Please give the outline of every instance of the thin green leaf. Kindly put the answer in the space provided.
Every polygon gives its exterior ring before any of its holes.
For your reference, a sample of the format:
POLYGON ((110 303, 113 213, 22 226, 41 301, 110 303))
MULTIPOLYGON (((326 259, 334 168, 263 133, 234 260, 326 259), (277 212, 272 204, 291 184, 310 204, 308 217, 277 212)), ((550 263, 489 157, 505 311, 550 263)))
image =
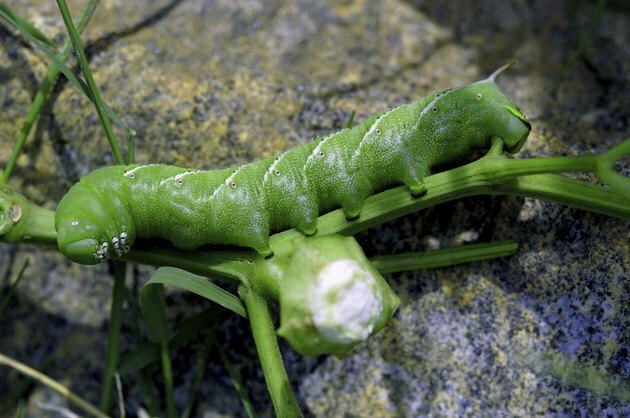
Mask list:
POLYGON ((347 129, 351 129, 353 126, 353 122, 355 115, 355 111, 353 110, 348 119, 346 123, 346 127, 347 129))
MULTIPOLYGON (((145 404, 150 416, 159 416, 159 412, 157 390, 155 383, 150 375, 148 370, 140 368, 139 371, 138 376, 141 392, 142 392, 145 404)), ((140 319, 140 310, 138 298, 138 293, 136 287, 134 286, 133 291, 128 288, 127 298, 132 316, 132 327, 134 336, 136 343, 143 341, 141 334, 140 319)), ((118 373, 122 374, 121 370, 125 362, 125 356, 119 363, 118 373)), ((156 344, 146 342, 149 344, 154 345, 156 344)))
MULTIPOLYGON (((11 409, 14 405, 19 403, 28 397, 28 394, 31 393, 37 382, 32 379, 23 379, 17 382, 14 382, 8 390, 0 396, 0 411, 6 411, 11 409)), ((50 366, 54 363, 55 353, 49 355, 37 369, 39 372, 44 373, 50 369, 50 366)))
POLYGON ((9 16, 5 15, 0 12, 0 13, 8 22, 12 24, 24 35, 60 69, 72 84, 82 92, 87 97, 91 99, 87 85, 84 81, 76 76, 71 69, 67 67, 63 61, 57 57, 55 53, 31 34, 23 29, 18 23, 9 16))
POLYGON ((117 372, 115 375, 116 389, 116 390, 118 397, 118 406, 119 416, 122 418, 126 418, 125 405, 124 396, 121 379, 120 380, 120 376, 117 372))
POLYGON ((101 397, 99 406, 102 412, 109 414, 112 407, 114 381, 119 360, 120 344, 120 338, 122 322, 125 289, 126 269, 126 263, 121 261, 115 261, 115 276, 114 285, 112 291, 112 299, 110 312, 109 325, 107 344, 107 353, 103 378, 102 385, 101 397))
MULTIPOLYGON (((23 29, 11 16, 4 14, 0 11, 0 16, 4 17, 7 21, 13 25, 24 35, 57 66, 70 82, 74 86, 86 96, 91 102, 92 99, 89 88, 84 80, 76 76, 72 70, 60 59, 56 55, 53 51, 31 34, 23 29)), ((130 131, 130 128, 127 127, 119 116, 112 110, 108 104, 104 102, 103 105, 105 111, 110 119, 121 128, 130 131)))
POLYGON ((169 328, 166 319, 166 312, 163 286, 148 282, 143 288, 141 292, 141 308, 145 321, 148 330, 149 338, 152 342, 163 342, 168 340, 169 334, 169 328))
MULTIPOLYGON (((0 184, 6 184, 24 147, 27 138, 38 117, 60 71, 54 63, 51 63, 47 73, 41 82, 37 91, 33 98, 29 111, 23 122, 22 127, 15 142, 11 155, 8 160, 0 179, 0 184)), ((77 23, 77 29, 80 33, 84 30, 91 18, 100 0, 89 0, 82 12, 77 23)), ((65 62, 68 58, 73 50, 72 43, 67 38, 58 54, 58 58, 65 62)))
POLYGON ((518 246, 516 242, 510 240, 492 243, 473 244, 423 252, 397 254, 389 256, 380 256, 370 259, 375 268, 382 273, 389 273, 406 271, 450 266, 464 263, 475 262, 511 255, 515 252, 518 246))
POLYGON ((174 383, 172 369, 172 363, 170 357, 170 350, 168 340, 163 340, 160 344, 160 351, 162 363, 162 370, 164 389, 167 411, 167 418, 175 418, 176 413, 174 399, 174 383))
POLYGON ((24 405, 22 400, 21 399, 16 410, 15 417, 16 418, 23 418, 24 416, 24 405))
POLYGON ((222 363, 229 373, 231 381, 240 398, 246 413, 249 418, 254 418, 256 415, 253 405, 247 393, 245 386, 242 381, 240 374, 234 366, 228 356, 222 344, 216 341, 214 342, 219 352, 222 363))
POLYGON ((92 405, 72 392, 65 386, 45 375, 37 370, 30 367, 1 353, 0 354, 0 365, 5 365, 21 373, 53 390, 64 397, 70 402, 88 414, 100 418, 110 418, 92 405))
POLYGON ((214 347, 216 335, 216 327, 212 327, 212 328, 206 337, 201 350, 198 350, 198 357, 194 369, 195 373, 193 381, 189 388, 187 405, 179 418, 189 418, 192 414, 197 402, 197 399, 210 356, 211 352, 214 347))
POLYGON ((83 49, 79 35, 72 18, 69 9, 65 0, 57 0, 58 7, 71 40, 73 44, 86 82, 88 86, 91 98, 104 130, 110 146, 112 153, 117 164, 126 164, 123 158, 110 122, 111 118, 105 108, 105 104, 101 97, 88 63, 86 54, 83 49))
POLYGON ((30 34, 34 38, 43 43, 53 48, 56 48, 56 44, 45 35, 14 11, 10 9, 7 5, 0 3, 0 16, 4 17, 8 21, 12 22, 21 32, 25 32, 30 34))
POLYGON ((206 298, 243 317, 246 317, 246 312, 239 298, 211 282, 207 278, 193 274, 184 270, 172 267, 160 267, 154 274, 145 286, 145 288, 151 284, 169 284, 192 292, 206 298))
POLYGON ((163 284, 147 283, 143 288, 141 292, 141 307, 145 320, 150 340, 159 343, 159 349, 162 367, 162 371, 164 382, 164 395, 166 399, 167 413, 167 418, 173 418, 175 415, 172 368, 170 357, 169 339, 170 335, 169 327, 166 318, 166 309, 163 284))
MULTIPOLYGON (((172 333, 169 342, 169 348, 176 349, 199 335, 204 328, 215 327, 217 323, 216 309, 206 309, 200 313, 186 319, 177 324, 172 328, 176 331, 172 333)), ((119 363, 118 372, 122 377, 142 370, 149 365, 158 361, 160 357, 159 349, 159 345, 150 341, 146 341, 137 345, 135 349, 124 356, 119 363)))
POLYGON ((135 164, 135 141, 136 131, 132 129, 129 129, 128 148, 127 163, 130 164, 135 164))
POLYGON ((0 315, 8 304, 17 286, 22 279, 25 271, 28 266, 30 260, 31 259, 27 258, 24 263, 16 279, 12 284, 7 293, 0 304, 0 315))

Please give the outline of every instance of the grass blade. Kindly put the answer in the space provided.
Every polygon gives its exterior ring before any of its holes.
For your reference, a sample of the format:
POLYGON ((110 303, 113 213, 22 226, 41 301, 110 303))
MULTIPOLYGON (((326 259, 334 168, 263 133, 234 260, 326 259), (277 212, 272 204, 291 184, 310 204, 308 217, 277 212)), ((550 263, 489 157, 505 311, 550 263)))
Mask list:
MULTIPOLYGON (((184 320, 177 324, 174 328, 176 331, 170 336, 169 345, 173 350, 178 348, 199 335, 202 330, 211 327, 215 327, 217 323, 216 309, 206 309, 200 313, 184 320)), ((141 371, 149 365, 159 360, 159 346, 155 343, 149 341, 145 341, 137 346, 136 349, 127 354, 121 359, 118 369, 118 373, 122 376, 141 371)))
MULTIPOLYGON (((157 390, 148 370, 141 368, 138 374, 140 388, 144 398, 144 401, 150 416, 159 416, 159 411, 157 395, 157 390)), ((137 290, 136 286, 134 286, 133 291, 128 290, 127 299, 129 303, 132 316, 132 327, 135 340, 137 344, 142 340, 140 322, 140 309, 138 305, 137 290)), ((125 356, 119 363, 118 374, 122 374, 121 370, 125 362, 125 356)))
POLYGON ((110 312, 108 336, 107 347, 107 355, 102 385, 102 390, 99 408, 105 413, 109 413, 112 407, 113 397, 112 397, 119 357, 120 345, 120 338, 122 323, 123 310, 125 290, 126 266, 125 262, 116 261, 115 268, 114 286, 112 290, 112 299, 110 312))
POLYGON ((220 343, 215 341, 216 346, 223 364, 226 368, 230 376, 231 381, 240 398, 248 417, 253 418, 256 416, 254 408, 243 383, 240 375, 227 355, 224 348, 220 343))
POLYGON ((215 326, 209 332, 204 341, 202 348, 199 353, 196 366, 194 367, 195 373, 194 379, 190 387, 188 395, 188 402, 184 410, 180 416, 180 418, 188 418, 192 415, 196 402, 199 391, 212 349, 214 346, 216 335, 216 331, 217 327, 215 326))
MULTIPOLYGON (((15 20, 11 16, 4 13, 0 9, 0 16, 4 18, 17 29, 26 37, 57 66, 60 71, 64 74, 71 84, 84 94, 91 102, 93 99, 90 89, 85 81, 74 74, 74 73, 51 49, 28 32, 23 30, 15 20)), ((110 119, 119 127, 129 132, 133 131, 125 125, 121 118, 115 113, 107 103, 102 102, 100 107, 98 108, 105 112, 110 119)), ((75 27, 75 32, 77 32, 75 27)))
POLYGON ((87 97, 91 97, 106 134, 108 140, 115 160, 117 164, 126 164, 120 152, 116 138, 111 126, 109 118, 92 74, 77 31, 75 27, 65 0, 57 0, 57 3, 67 29, 70 38, 78 55, 80 65, 88 87, 90 95, 87 97))
POLYGON ((239 298, 211 282, 207 278, 193 274, 184 270, 172 267, 162 267, 158 268, 145 287, 151 284, 169 284, 192 292, 206 298, 243 317, 246 317, 245 309, 239 298))
POLYGON ((14 26, 25 36, 59 68, 73 85, 87 97, 91 99, 90 93, 86 83, 75 75, 70 68, 68 68, 62 60, 58 58, 54 52, 49 48, 28 32, 24 31, 22 27, 8 15, 5 15, 0 9, 0 16, 4 17, 6 20, 14 26))
POLYGON ((143 288, 141 292, 141 308, 144 316, 148 331, 150 340, 159 344, 162 367, 162 372, 164 380, 164 392, 166 400, 167 410, 167 418, 175 418, 174 394, 174 390, 172 368, 170 357, 169 338, 170 333, 168 323, 166 319, 166 309, 163 284, 151 284, 147 283, 143 288))
MULTIPOLYGON (((52 63, 49 68, 47 73, 40 84, 36 93, 33 99, 27 115, 23 122, 22 126, 11 155, 8 160, 0 181, 0 184, 6 184, 11 173, 23 148, 27 138, 32 128, 38 117, 60 71, 56 64, 52 63)), ((92 16, 100 0, 90 0, 83 10, 79 18, 77 25, 77 29, 80 34, 84 30, 92 16)), ((72 44, 70 40, 66 40, 58 56, 63 63, 68 59, 72 50, 72 44)))
POLYGON ((27 258, 24 263, 15 281, 11 285, 7 293, 0 304, 0 315, 9 303, 12 296, 17 286, 22 279, 25 271, 31 259, 27 258))
POLYGON ((47 36, 41 32, 35 27, 31 25, 28 21, 12 10, 4 4, 0 3, 0 14, 7 20, 13 21, 16 26, 23 32, 28 33, 32 37, 45 44, 52 48, 56 48, 56 44, 51 40, 47 36))
POLYGON ((466 245, 450 248, 414 253, 397 254, 389 256, 383 256, 375 257, 370 260, 378 271, 382 273, 389 273, 413 270, 450 266, 458 264, 481 261, 514 254, 518 246, 516 242, 509 240, 500 242, 480 244, 466 245))
POLYGON ((100 411, 96 408, 80 397, 72 392, 66 387, 54 380, 38 371, 26 365, 0 353, 0 365, 6 365, 20 372, 41 383, 60 394, 88 414, 98 418, 108 418, 108 416, 100 411))

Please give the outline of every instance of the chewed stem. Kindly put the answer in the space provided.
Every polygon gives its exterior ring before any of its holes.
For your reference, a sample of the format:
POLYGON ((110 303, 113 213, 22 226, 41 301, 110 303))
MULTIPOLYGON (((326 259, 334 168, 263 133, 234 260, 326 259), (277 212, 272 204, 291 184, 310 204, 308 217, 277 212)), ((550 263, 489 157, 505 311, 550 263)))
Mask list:
POLYGON ((496 77, 514 65, 517 61, 515 59, 495 70, 488 78, 488 80, 495 81, 496 77))

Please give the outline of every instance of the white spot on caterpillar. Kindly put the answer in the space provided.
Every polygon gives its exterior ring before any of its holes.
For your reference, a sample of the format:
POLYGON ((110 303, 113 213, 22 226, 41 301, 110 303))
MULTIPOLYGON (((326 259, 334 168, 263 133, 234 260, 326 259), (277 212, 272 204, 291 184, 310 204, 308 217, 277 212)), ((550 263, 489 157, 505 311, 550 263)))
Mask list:
POLYGON ((436 103, 441 99, 452 93, 457 91, 462 88, 467 86, 461 86, 446 91, 437 95, 431 102, 426 105, 424 109, 420 113, 417 119, 414 126, 414 131, 417 130, 420 123, 425 114, 430 110, 435 113, 437 110, 436 103))
POLYGON ((229 186, 232 188, 236 188, 237 186, 236 182, 233 180, 236 175, 241 169, 244 166, 240 166, 235 170, 232 173, 225 181, 224 184, 223 184, 216 188, 210 197, 210 198, 214 198, 219 191, 223 187, 229 186))
POLYGON ((377 117, 377 118, 371 126, 369 130, 365 133, 355 151, 353 155, 353 160, 359 157, 361 151, 361 147, 363 146, 365 140, 373 133, 378 130, 377 135, 380 135, 381 129, 377 128, 378 124, 382 118, 386 116, 392 112, 402 107, 402 105, 395 108, 391 109, 385 113, 377 117))
POLYGON ((306 167, 315 156, 319 157, 320 158, 324 156, 325 155, 323 151, 321 151, 321 147, 330 139, 340 133, 338 132, 336 133, 328 136, 323 139, 322 139, 309 156, 306 161, 304 167, 306 167))
POLYGON ((183 183, 183 177, 192 174, 196 173, 200 170, 196 170, 194 171, 187 171, 168 178, 161 181, 160 182, 160 186, 164 185, 166 183, 174 180, 177 185, 182 185, 183 183))
POLYGON ((277 157, 264 175, 263 179, 263 183, 267 182, 269 179, 269 173, 273 173, 277 176, 279 176, 280 171, 276 169, 277 166, 280 162, 286 153, 288 151, 284 151, 281 155, 277 157))
POLYGON ((482 96, 481 93, 479 93, 476 95, 476 99, 479 100, 480 100, 482 96))
POLYGON ((155 166, 160 164, 149 164, 147 165, 141 165, 134 168, 130 170, 125 171, 123 175, 127 177, 132 179, 135 178, 135 172, 141 169, 155 166))

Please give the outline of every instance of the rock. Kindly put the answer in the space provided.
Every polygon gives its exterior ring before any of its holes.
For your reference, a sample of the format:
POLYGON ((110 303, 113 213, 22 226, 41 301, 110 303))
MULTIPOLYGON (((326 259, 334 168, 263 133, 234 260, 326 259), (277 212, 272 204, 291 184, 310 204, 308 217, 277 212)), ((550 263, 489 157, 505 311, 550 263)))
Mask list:
MULTIPOLYGON (((137 133, 136 161, 209 168, 225 167, 272 155, 343 127, 354 110, 356 122, 432 91, 478 80, 515 57, 520 63, 499 78, 498 83, 521 107, 535 128, 519 157, 590 154, 611 147, 627 136, 630 117, 629 14, 606 9, 589 45, 564 78, 555 81, 590 25, 596 2, 538 0, 534 2, 326 1, 197 1, 156 3, 145 1, 102 3, 83 37, 97 83, 109 104, 137 133)), ((449 247, 464 240, 480 243, 513 238, 521 244, 516 255, 505 259, 386 277, 403 302, 390 327, 340 360, 335 358, 305 359, 283 345, 288 372, 305 411, 315 416, 346 416, 629 415, 630 403, 623 390, 630 378, 629 276, 628 224, 624 221, 540 201, 508 197, 476 197, 450 203, 381 226, 357 237, 368 255, 449 247), (571 369, 587 370, 586 379, 570 379, 571 369), (622 389, 609 391, 611 381, 622 389), (609 382, 593 388, 592 381, 609 382)), ((97 405, 111 284, 108 266, 84 267, 71 264, 53 251, 42 247, 0 244, 0 276, 5 290, 29 255, 32 264, 0 322, 0 351, 36 367, 53 353, 60 353, 45 370, 97 405)), ((69 186, 89 171, 114 162, 92 105, 66 82, 59 81, 9 183, 38 203, 52 209, 69 186)), ((32 96, 49 63, 3 24, 0 28, 0 137, 0 160, 6 161, 32 96)), ((258 413, 268 417, 272 410, 245 322, 234 319, 224 323, 221 338, 244 377, 258 413)), ((243 415, 240 403, 218 359, 210 361, 197 412, 206 416, 243 415)), ((7 3, 52 38, 65 32, 53 3, 31 0, 7 3)), ((177 407, 184 408, 196 352, 188 347, 178 354, 177 407)), ((172 291, 170 313, 175 317, 201 309, 200 299, 172 291)), ((67 402, 39 385, 30 394, 27 416, 43 414, 35 399, 61 406, 67 402)), ((142 401, 134 381, 123 381, 129 413, 136 413, 142 401)), ((2 370, 1 394, 21 380, 14 372, 2 370)), ((144 283, 151 269, 135 269, 132 279, 144 283)), ((117 128, 118 140, 126 151, 125 132, 117 128)))

